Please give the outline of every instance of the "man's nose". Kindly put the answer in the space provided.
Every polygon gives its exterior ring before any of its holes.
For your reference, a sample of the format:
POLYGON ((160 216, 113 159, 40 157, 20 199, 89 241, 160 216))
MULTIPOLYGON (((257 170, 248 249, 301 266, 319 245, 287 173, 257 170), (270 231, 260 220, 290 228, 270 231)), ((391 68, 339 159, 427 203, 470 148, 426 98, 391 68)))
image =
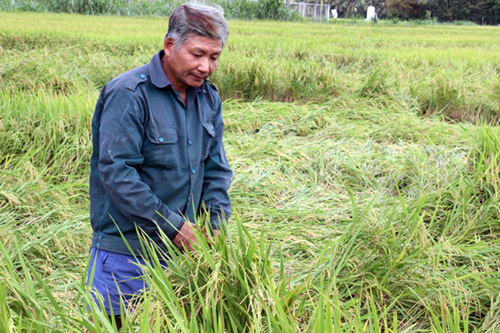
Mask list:
POLYGON ((198 65, 198 70, 203 73, 208 73, 209 71, 209 60, 207 59, 208 58, 202 57, 198 65))

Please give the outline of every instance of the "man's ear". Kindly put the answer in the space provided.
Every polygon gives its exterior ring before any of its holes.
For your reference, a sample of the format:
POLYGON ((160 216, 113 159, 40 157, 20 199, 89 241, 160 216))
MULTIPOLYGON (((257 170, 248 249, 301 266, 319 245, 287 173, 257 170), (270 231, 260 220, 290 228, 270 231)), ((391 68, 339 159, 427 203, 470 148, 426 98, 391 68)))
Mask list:
POLYGON ((167 37, 164 42, 164 51, 166 56, 170 56, 172 53, 174 49, 174 41, 171 37, 167 37))

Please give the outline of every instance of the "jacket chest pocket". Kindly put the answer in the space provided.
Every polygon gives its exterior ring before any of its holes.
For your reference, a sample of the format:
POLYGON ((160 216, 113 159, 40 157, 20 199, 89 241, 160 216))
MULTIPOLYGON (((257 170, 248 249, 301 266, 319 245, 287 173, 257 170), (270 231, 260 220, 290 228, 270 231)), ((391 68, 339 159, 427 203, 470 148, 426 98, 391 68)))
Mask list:
POLYGON ((205 160, 208 156, 210 152, 210 148, 212 144, 213 139, 215 136, 215 129, 213 123, 213 121, 205 121, 201 123, 204 129, 203 132, 203 148, 202 152, 203 160, 205 160))
POLYGON ((178 141, 179 139, 177 129, 173 126, 163 127, 155 125, 151 125, 146 128, 147 139, 143 147, 143 154, 146 160, 155 165, 163 166, 168 169, 176 167, 178 159, 178 141))

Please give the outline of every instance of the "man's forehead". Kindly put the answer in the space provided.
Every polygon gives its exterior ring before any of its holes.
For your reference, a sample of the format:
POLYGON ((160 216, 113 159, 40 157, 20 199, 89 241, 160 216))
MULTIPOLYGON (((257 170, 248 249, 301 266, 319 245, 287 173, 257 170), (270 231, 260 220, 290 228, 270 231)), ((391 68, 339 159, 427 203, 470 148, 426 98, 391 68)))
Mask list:
POLYGON ((222 49, 222 42, 219 41, 211 38, 201 36, 197 37, 193 37, 187 40, 186 46, 192 50, 197 50, 206 52, 217 53, 221 53, 222 49))
POLYGON ((203 47, 199 45, 195 45, 191 47, 191 50, 204 52, 217 53, 221 53, 222 51, 221 47, 214 47, 216 48, 210 47, 203 47))

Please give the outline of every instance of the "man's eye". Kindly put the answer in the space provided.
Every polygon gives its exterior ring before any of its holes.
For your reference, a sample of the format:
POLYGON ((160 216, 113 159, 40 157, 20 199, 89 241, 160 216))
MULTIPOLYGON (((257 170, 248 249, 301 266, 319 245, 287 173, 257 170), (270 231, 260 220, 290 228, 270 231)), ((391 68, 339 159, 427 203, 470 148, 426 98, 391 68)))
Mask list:
POLYGON ((203 55, 196 54, 193 54, 194 57, 199 58, 203 55))

